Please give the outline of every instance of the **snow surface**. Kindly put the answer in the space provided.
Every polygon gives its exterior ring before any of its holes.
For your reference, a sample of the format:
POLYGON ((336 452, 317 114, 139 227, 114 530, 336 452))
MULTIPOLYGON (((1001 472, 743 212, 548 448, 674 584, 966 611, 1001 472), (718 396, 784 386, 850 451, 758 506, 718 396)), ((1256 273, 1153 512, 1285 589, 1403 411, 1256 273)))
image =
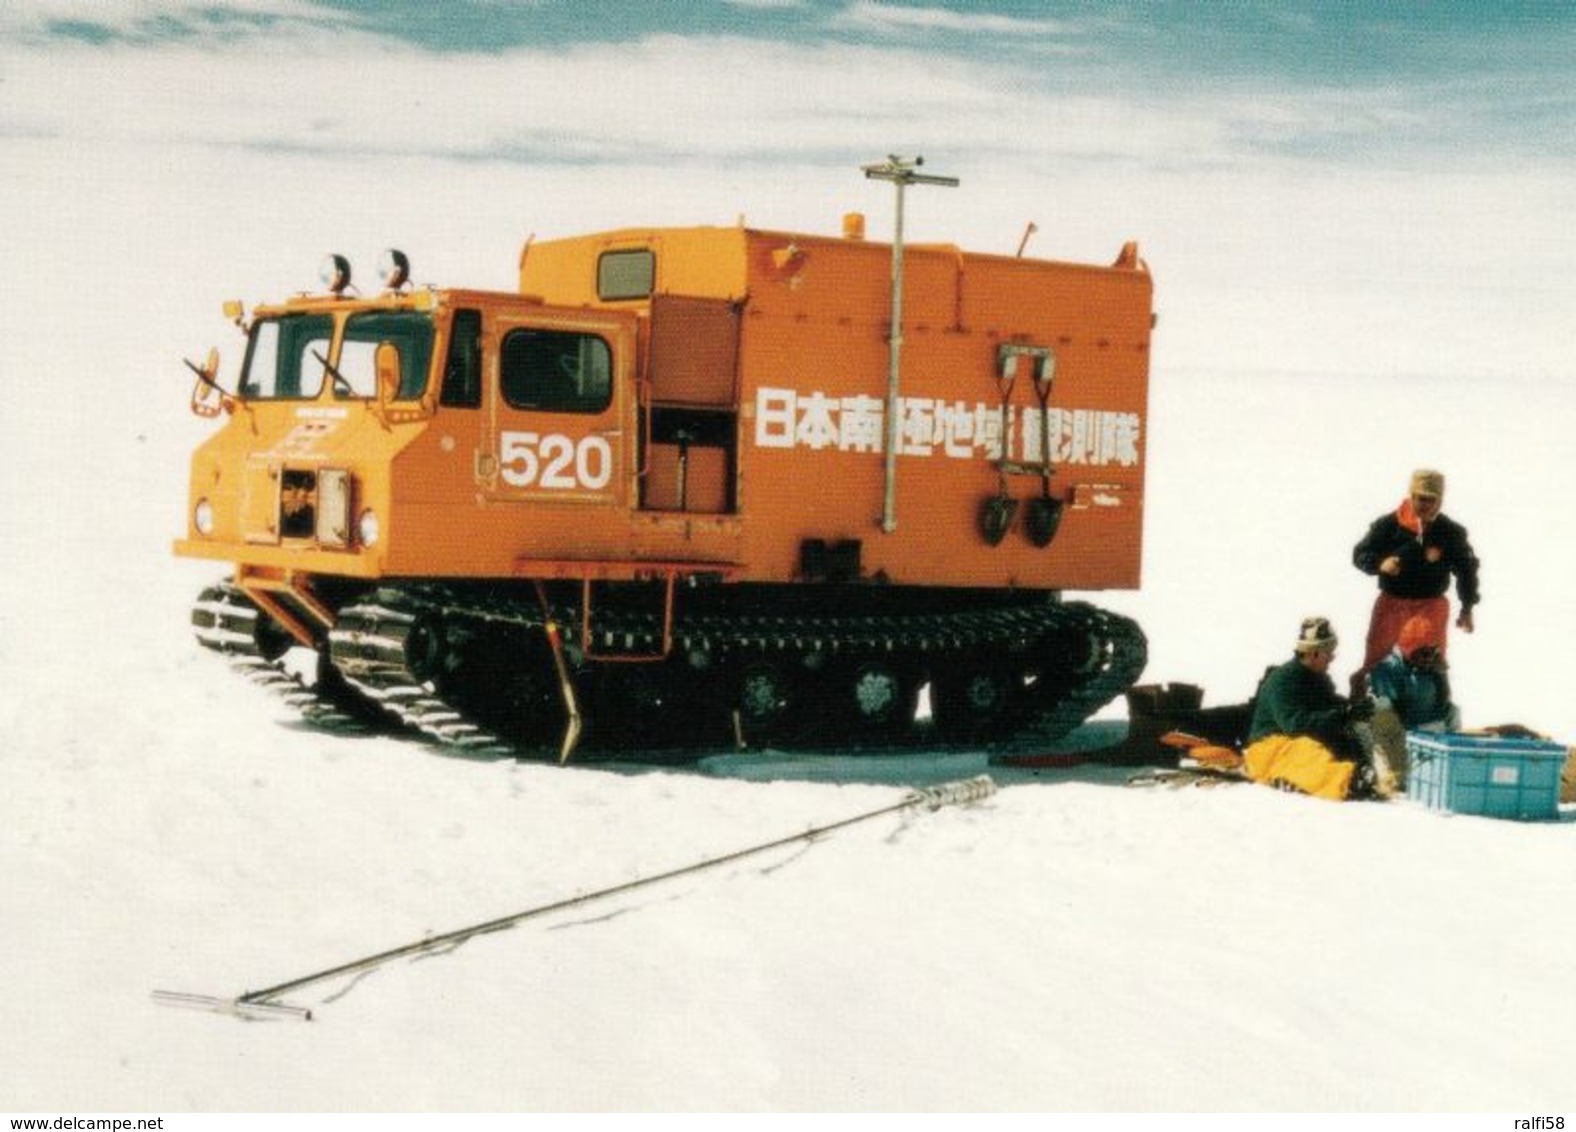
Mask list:
MULTIPOLYGON (((1253 788, 1135 789, 1110 768, 999 775, 1000 791, 979 805, 882 817, 816 840, 471 940, 459 948, 289 995, 318 1013, 313 1024, 255 1023, 155 1006, 154 988, 234 995, 407 942, 892 805, 909 785, 979 774, 984 752, 854 760, 759 753, 646 772, 458 760, 411 741, 315 734, 191 641, 187 605, 216 570, 172 558, 168 543, 183 530, 185 456, 210 426, 187 415, 187 357, 218 341, 233 368, 239 341, 217 316, 222 298, 259 300, 310 285, 320 253, 403 243, 424 279, 506 287, 524 233, 595 226, 614 207, 562 173, 540 185, 505 167, 389 166, 401 191, 323 208, 323 167, 287 155, 239 151, 221 165, 113 139, 90 155, 44 138, 12 137, 1 230, 10 276, 0 319, 5 566, 0 576, 0 971, 0 1109, 49 1111, 740 1110, 1569 1110, 1576 854, 1571 812, 1546 825, 1439 816, 1410 805, 1334 805, 1253 788)), ((1468 525, 1486 566, 1478 633, 1453 639, 1456 685, 1469 725, 1516 720, 1573 740, 1572 461, 1566 458, 1576 406, 1567 342, 1537 342, 1538 327, 1573 324, 1564 282, 1460 319, 1426 263, 1403 277, 1378 265, 1338 294, 1304 282, 1338 276, 1333 215, 1312 215, 1313 241, 1280 240, 1281 215, 1316 212, 1312 195, 1240 213, 1227 241, 1165 211, 1119 217, 1125 197, 1077 184, 1060 200, 1111 243, 1145 234, 1158 285, 1144 590, 1097 599, 1136 616, 1152 639, 1148 680, 1201 683, 1211 704, 1243 699, 1310 612, 1331 615, 1347 641, 1336 674, 1354 663, 1373 588, 1347 558, 1366 523, 1398 501, 1411 466, 1433 463, 1451 475, 1445 509, 1468 525), (1247 247, 1261 235, 1288 260, 1268 268, 1247 247), (1372 334, 1378 362, 1366 369, 1356 334, 1372 334), (1416 326, 1456 328, 1448 351, 1416 326)), ((792 189, 747 171, 720 188, 680 170, 643 215, 617 221, 726 222, 759 191, 778 226, 836 227, 784 205, 792 189)), ((1441 207, 1392 254, 1439 247, 1460 213, 1441 207)), ((992 204, 952 196, 965 244, 992 204)), ((1119 704, 1090 740, 1121 730, 1119 704)), ((867 204, 853 169, 842 197, 867 204)), ((1531 235, 1502 254, 1534 253, 1531 235)))

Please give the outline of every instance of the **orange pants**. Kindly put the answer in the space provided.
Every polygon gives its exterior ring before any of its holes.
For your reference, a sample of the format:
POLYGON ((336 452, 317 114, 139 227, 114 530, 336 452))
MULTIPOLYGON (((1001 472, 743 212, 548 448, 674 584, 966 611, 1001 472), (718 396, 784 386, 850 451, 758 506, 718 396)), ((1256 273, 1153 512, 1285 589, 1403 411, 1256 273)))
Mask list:
POLYGON ((1436 627, 1441 655, 1445 653, 1450 617, 1450 603, 1447 597, 1416 599, 1401 598, 1380 592, 1373 607, 1362 666, 1350 679, 1353 696, 1361 695, 1366 689, 1366 674, 1391 651, 1397 642, 1402 628, 1414 616, 1424 616, 1436 627))
POLYGON ((1244 752, 1244 771, 1253 781, 1272 786, 1283 787, 1324 799, 1342 801, 1348 797, 1355 764, 1337 759, 1326 745, 1308 736, 1268 735, 1249 745, 1244 752))

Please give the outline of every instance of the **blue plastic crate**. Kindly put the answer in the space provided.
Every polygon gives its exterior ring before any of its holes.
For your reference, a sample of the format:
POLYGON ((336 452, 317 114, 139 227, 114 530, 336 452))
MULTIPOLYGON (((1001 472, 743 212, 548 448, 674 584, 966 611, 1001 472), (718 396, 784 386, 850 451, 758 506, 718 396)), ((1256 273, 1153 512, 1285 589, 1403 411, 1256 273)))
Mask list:
POLYGON ((1548 820, 1557 818, 1561 773, 1568 754, 1567 747, 1548 741, 1470 735, 1409 732, 1406 739, 1410 766, 1407 778, 1407 796, 1435 810, 1517 820, 1548 820))

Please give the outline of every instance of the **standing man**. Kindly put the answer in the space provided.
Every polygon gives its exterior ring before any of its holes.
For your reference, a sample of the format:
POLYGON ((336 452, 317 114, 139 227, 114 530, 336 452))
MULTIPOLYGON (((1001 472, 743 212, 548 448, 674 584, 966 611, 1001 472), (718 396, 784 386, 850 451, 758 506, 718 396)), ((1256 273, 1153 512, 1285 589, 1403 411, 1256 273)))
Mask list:
POLYGON ((1363 664, 1350 680, 1354 696, 1365 690, 1368 671, 1389 653, 1398 640, 1402 626, 1413 617, 1420 615, 1439 628, 1439 649, 1443 656, 1450 608, 1446 594, 1453 575, 1461 608, 1455 624, 1468 634, 1474 630, 1473 610, 1479 600, 1478 561, 1464 528, 1441 512, 1445 478, 1439 471, 1424 469, 1412 473, 1409 493, 1395 511, 1376 519, 1353 551, 1355 567, 1378 578, 1379 593, 1372 611, 1363 664))

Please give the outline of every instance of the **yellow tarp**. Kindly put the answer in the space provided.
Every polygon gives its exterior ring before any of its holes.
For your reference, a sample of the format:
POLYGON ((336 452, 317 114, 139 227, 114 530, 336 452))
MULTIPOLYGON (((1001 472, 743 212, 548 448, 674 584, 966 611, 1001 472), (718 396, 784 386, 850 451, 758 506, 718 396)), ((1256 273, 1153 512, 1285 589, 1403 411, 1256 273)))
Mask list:
POLYGON ((1264 784, 1289 789, 1329 800, 1342 801, 1348 797, 1355 767, 1353 763, 1336 759, 1329 749, 1315 739, 1303 736, 1270 735, 1248 746, 1244 752, 1244 770, 1251 779, 1264 784))

